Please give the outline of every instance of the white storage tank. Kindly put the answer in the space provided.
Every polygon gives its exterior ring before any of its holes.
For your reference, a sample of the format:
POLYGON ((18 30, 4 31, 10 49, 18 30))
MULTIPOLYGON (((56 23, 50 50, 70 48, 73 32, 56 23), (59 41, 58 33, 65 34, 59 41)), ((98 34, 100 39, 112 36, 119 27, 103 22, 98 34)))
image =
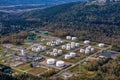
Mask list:
POLYGON ((57 45, 61 44, 57 41, 54 43, 57 45))
POLYGON ((44 46, 43 45, 42 50, 46 50, 46 46, 44 46))
POLYGON ((62 49, 65 49, 67 47, 64 45, 62 45, 62 49))
POLYGON ((47 41, 47 45, 50 45, 52 43, 48 42, 47 41))
POLYGON ((75 42, 71 42, 71 45, 75 45, 75 42))
POLYGON ((42 50, 40 48, 36 48, 36 52, 38 52, 42 50))
POLYGON ((90 50, 86 49, 85 52, 85 54, 90 54, 90 50))
POLYGON ((66 54, 65 57, 65 59, 71 59, 71 55, 66 54))
POLYGON ((71 45, 71 49, 74 49, 75 47, 75 45, 71 45))
POLYGON ((57 53, 52 54, 55 56, 56 56, 59 54, 57 53))
POLYGON ((66 46, 66 50, 71 50, 71 46, 66 46))
POLYGON ((53 52, 49 52, 51 53, 49 54, 53 56, 55 54, 53 52))
POLYGON ((72 37, 72 39, 73 41, 77 40, 77 37, 72 37))
POLYGON ((105 44, 104 43, 100 43, 97 45, 101 48, 105 47, 105 44))
POLYGON ((80 46, 80 43, 75 43, 75 46, 78 47, 80 46))
POLYGON ((47 59, 47 64, 50 65, 54 65, 56 61, 55 59, 47 59))
POLYGON ((71 36, 66 36, 66 39, 70 40, 71 38, 71 36))
POLYGON ((46 54, 50 54, 50 52, 46 52, 46 54))
POLYGON ((60 42, 61 44, 65 42, 63 41, 62 39, 60 42))
POLYGON ((57 67, 64 67, 65 64, 64 61, 57 61, 56 64, 57 67))
POLYGON ((53 49, 53 52, 56 53, 59 51, 57 49, 53 49))
POLYGON ((86 51, 84 49, 80 49, 80 53, 84 53, 86 51))
POLYGON ((37 49, 34 47, 33 46, 32 51, 35 51, 37 49))
POLYGON ((62 50, 58 50, 58 54, 62 54, 62 50))
POLYGON ((91 52, 94 52, 95 49, 93 48, 91 48, 91 52))
POLYGON ((65 45, 67 46, 71 46, 71 44, 69 43, 67 44, 65 45))
POLYGON ((89 48, 89 49, 93 47, 91 46, 86 47, 89 48))
POLYGON ((50 44, 52 47, 56 45, 53 43, 50 44))
POLYGON ((24 55, 25 53, 23 48, 21 51, 21 55, 24 55))
POLYGON ((39 44, 38 48, 42 48, 41 44, 40 46, 39 44))
POLYGON ((90 44, 90 41, 89 40, 85 40, 84 43, 84 44, 88 44, 86 45, 90 44))
POLYGON ((72 52, 71 51, 70 55, 72 58, 76 57, 76 53, 72 52))

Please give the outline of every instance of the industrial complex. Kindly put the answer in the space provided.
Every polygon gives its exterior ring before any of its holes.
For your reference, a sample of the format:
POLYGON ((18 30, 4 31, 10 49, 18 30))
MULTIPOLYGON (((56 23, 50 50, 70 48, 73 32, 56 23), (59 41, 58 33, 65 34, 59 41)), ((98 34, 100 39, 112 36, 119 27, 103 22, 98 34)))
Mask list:
MULTIPOLYGON (((118 54, 115 52, 111 52, 110 50, 111 46, 107 44, 103 43, 93 42, 89 40, 81 40, 77 37, 71 36, 69 35, 63 38, 64 39, 60 38, 51 36, 48 31, 43 31, 41 32, 37 31, 37 37, 35 36, 28 36, 23 44, 18 46, 13 44, 1 44, 0 47, 0 63, 3 65, 0 65, 1 71, 6 72, 4 73, 18 75, 24 73, 33 74, 31 75, 37 76, 42 75, 51 70, 55 71, 54 72, 54 74, 49 77, 54 78, 55 76, 59 76, 70 77, 70 76, 75 73, 70 72, 73 67, 77 66, 82 64, 80 63, 84 63, 93 59, 98 60, 102 58, 112 58, 116 56, 118 54), (69 73, 63 73, 67 71, 69 73)), ((79 71, 77 72, 80 72, 80 68, 79 71)))

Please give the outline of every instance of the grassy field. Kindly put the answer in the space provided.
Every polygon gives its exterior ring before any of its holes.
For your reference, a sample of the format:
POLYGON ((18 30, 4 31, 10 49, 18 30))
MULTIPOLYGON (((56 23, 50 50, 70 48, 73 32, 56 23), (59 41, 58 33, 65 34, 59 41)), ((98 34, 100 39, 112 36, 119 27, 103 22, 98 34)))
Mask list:
POLYGON ((17 67, 17 68, 21 70, 26 71, 33 68, 30 67, 30 66, 29 62, 28 64, 24 64, 17 67))
POLYGON ((13 72, 15 72, 16 75, 20 75, 24 73, 24 72, 21 71, 14 68, 12 68, 13 72))
POLYGON ((35 76, 40 74, 46 71, 48 69, 40 67, 38 68, 33 68, 28 71, 26 71, 30 74, 35 75, 35 76))

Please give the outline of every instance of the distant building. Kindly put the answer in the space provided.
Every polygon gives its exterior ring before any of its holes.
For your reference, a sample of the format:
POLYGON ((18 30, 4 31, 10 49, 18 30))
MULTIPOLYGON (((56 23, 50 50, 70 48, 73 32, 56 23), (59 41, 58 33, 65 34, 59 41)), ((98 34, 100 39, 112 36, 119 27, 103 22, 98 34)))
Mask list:
POLYGON ((48 35, 49 32, 47 31, 43 31, 42 34, 44 34, 48 35))
POLYGON ((34 36, 29 36, 28 35, 27 40, 34 40, 35 39, 34 36))
POLYGON ((112 58, 112 59, 118 55, 118 53, 107 51, 108 52, 104 52, 98 57, 105 58, 112 58))
POLYGON ((8 74, 12 73, 12 69, 10 67, 0 64, 0 71, 4 73, 8 73, 8 74))

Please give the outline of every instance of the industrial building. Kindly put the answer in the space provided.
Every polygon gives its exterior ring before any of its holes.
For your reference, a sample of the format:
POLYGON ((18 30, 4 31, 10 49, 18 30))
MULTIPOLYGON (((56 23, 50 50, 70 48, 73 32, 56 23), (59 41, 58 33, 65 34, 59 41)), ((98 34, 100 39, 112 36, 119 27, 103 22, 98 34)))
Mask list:
POLYGON ((10 67, 0 64, 0 70, 1 72, 9 74, 13 72, 12 71, 11 67, 10 67))

